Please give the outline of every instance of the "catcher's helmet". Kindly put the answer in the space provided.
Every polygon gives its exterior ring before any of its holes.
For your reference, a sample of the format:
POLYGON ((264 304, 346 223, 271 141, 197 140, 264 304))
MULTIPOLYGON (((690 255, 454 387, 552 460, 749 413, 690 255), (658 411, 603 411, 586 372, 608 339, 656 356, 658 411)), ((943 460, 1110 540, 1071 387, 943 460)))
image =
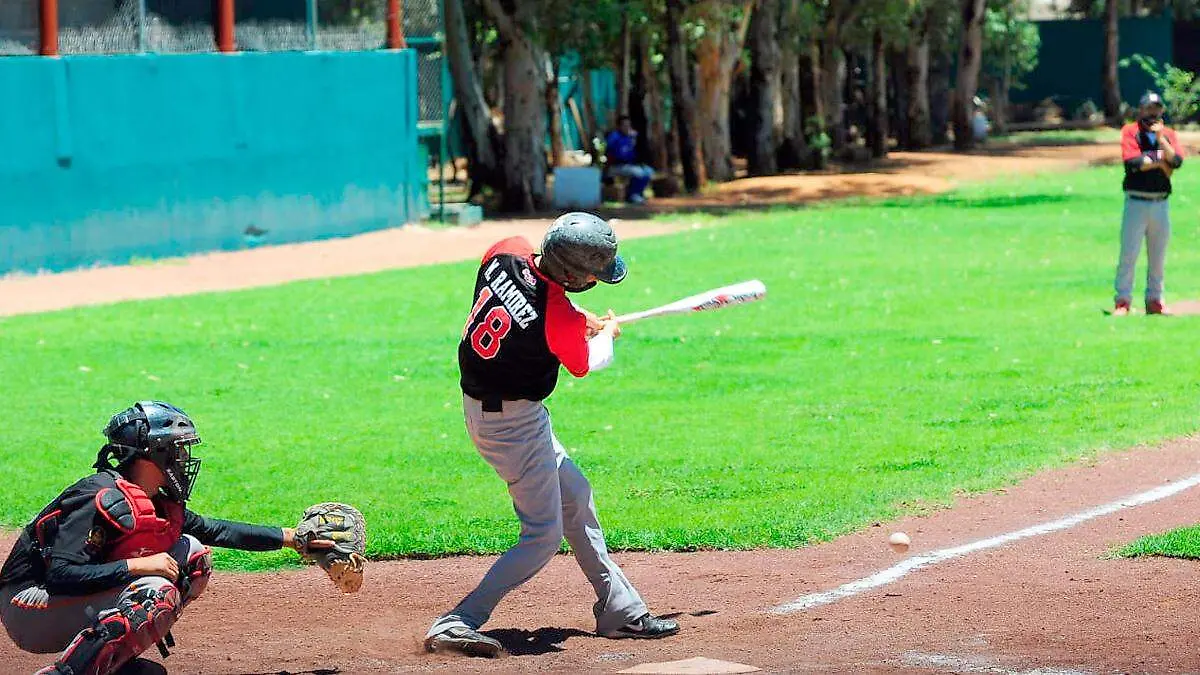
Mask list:
POLYGON ((151 461, 162 470, 167 479, 165 489, 167 496, 176 501, 184 502, 189 498, 199 472, 201 460, 192 456, 190 449, 200 443, 194 424, 183 411, 167 403, 156 401, 141 401, 112 417, 103 432, 109 442, 99 452, 95 468, 120 470, 135 459, 142 458, 151 461))
POLYGON ((571 212, 557 218, 546 233, 542 243, 542 256, 539 268, 548 276, 565 287, 567 291, 580 292, 592 288, 596 282, 590 276, 610 284, 619 283, 628 274, 624 260, 617 253, 617 239, 610 225, 600 217, 585 212, 571 212))

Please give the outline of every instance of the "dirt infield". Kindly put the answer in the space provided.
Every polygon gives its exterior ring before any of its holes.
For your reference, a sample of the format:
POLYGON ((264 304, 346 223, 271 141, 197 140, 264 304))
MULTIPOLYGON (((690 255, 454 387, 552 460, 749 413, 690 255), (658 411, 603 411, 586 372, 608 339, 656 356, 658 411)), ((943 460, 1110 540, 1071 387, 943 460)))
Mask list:
MULTIPOLYGON (((539 241, 547 223, 546 219, 492 221, 470 228, 438 229, 410 226, 339 239, 199 255, 144 264, 94 268, 56 274, 0 276, 0 316, 39 312, 79 306, 271 285, 302 279, 322 278, 468 259, 482 254, 490 244, 506 236, 520 235, 539 241)), ((685 210, 722 209, 797 203, 855 196, 899 196, 942 192, 962 181, 984 180, 1008 174, 1067 170, 1089 164, 1117 161, 1116 146, 1106 145, 1012 148, 965 156, 951 153, 894 153, 868 173, 826 173, 743 179, 718 186, 696 198, 655 200, 650 208, 617 210, 615 228, 623 239, 666 233, 687 225, 644 220, 648 215, 685 210)))
MULTIPOLYGON (((363 593, 338 596, 318 571, 253 575, 220 573, 175 629, 179 645, 167 663, 173 673, 233 674, 291 672, 615 672, 637 664, 702 656, 756 666, 766 671, 1059 673, 1076 672, 1196 672, 1200 659, 1195 649, 1195 608, 1200 601, 1195 563, 1163 559, 1106 559, 1105 552, 1144 534, 1194 522, 1200 507, 1200 488, 1088 521, 1065 531, 1027 539, 916 571, 890 585, 806 611, 777 616, 768 610, 804 594, 831 589, 902 561, 885 543, 891 530, 904 530, 913 536, 912 556, 1049 521, 1200 473, 1200 439, 1186 439, 1157 448, 1129 451, 1034 476, 1004 491, 961 500, 954 508, 880 527, 806 549, 680 554, 625 553, 615 556, 657 612, 681 614, 682 634, 660 642, 611 641, 591 635, 590 588, 569 556, 558 556, 542 574, 504 600, 488 628, 513 654, 495 662, 421 653, 421 637, 432 619, 468 592, 494 558, 478 557, 372 563, 363 593)), ((0 637, 0 672, 32 672, 45 659, 20 653, 0 637)))

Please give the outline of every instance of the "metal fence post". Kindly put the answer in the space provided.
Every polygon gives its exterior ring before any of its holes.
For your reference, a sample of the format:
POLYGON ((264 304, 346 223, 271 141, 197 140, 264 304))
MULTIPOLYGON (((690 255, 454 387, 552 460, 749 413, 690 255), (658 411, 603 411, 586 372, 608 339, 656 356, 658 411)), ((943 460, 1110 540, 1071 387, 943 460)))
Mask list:
POLYGON ((387 5, 387 49, 402 49, 406 48, 404 35, 401 28, 402 22, 402 6, 400 0, 388 0, 387 5))
POLYGON ((138 48, 139 52, 146 52, 148 46, 147 23, 147 11, 146 0, 138 0, 137 5, 138 37, 138 48))
POLYGON ((39 5, 39 53, 43 56, 55 56, 59 55, 58 42, 58 0, 40 0, 39 5))
POLYGON ((235 18, 234 0, 217 0, 216 7, 214 32, 218 50, 222 52, 235 52, 235 18))
POLYGON ((307 32, 309 49, 314 51, 319 49, 317 28, 318 24, 317 4, 317 0, 306 0, 306 28, 307 32))

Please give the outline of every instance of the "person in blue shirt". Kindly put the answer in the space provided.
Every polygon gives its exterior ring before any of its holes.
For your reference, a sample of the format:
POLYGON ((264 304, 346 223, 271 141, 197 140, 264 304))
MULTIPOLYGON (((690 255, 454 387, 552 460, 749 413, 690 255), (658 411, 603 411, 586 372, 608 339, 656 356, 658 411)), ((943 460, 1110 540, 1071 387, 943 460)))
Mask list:
POLYGON ((623 114, 618 120, 618 128, 609 132, 606 137, 606 153, 608 165, 608 173, 613 176, 628 177, 625 200, 633 204, 643 204, 645 200, 643 193, 652 178, 654 171, 652 167, 637 162, 637 132, 633 128, 629 116, 623 114))

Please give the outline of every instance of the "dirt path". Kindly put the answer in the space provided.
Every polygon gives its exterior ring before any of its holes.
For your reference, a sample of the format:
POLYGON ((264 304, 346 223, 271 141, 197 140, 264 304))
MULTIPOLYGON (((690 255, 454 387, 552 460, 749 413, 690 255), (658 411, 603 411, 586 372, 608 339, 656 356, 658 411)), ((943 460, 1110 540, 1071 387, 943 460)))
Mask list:
MULTIPOLYGON (((961 544, 1051 520, 1200 473, 1200 439, 1184 439, 1161 447, 1110 454, 1101 460, 1040 474, 1004 491, 961 500, 954 508, 880 527, 807 549, 683 554, 623 554, 616 556, 657 612, 682 612, 683 634, 661 642, 616 642, 590 635, 590 589, 568 556, 558 556, 541 575, 506 599, 488 627, 514 654, 497 662, 422 654, 419 642, 431 618, 469 591, 493 558, 472 557, 372 564, 364 591, 357 596, 335 596, 319 572, 219 575, 176 630, 179 647, 169 661, 173 673, 362 672, 406 672, 416 670, 511 672, 614 672, 636 664, 703 656, 756 666, 768 671, 873 672, 1196 672, 1200 659, 1195 649, 1196 564, 1182 561, 1105 559, 1104 553, 1141 535, 1194 522, 1200 509, 1200 488, 1084 523, 1069 530, 1028 539, 919 570, 891 585, 814 609, 781 616, 768 613, 770 607, 886 569, 904 558, 887 548, 886 535, 897 528, 913 535, 912 555, 961 544), (300 594, 312 594, 312 605, 299 601, 300 594)), ((30 672, 44 659, 19 654, 0 637, 0 672, 30 672)))
MULTIPOLYGON (((290 281, 373 272, 381 270, 468 259, 480 255, 491 244, 506 236, 521 235, 538 242, 548 221, 544 219, 493 221, 471 228, 435 229, 412 226, 332 240, 199 255, 144 264, 95 268, 56 274, 0 276, 0 316, 48 311, 76 306, 272 285, 290 281)), ((621 238, 658 235, 686 226, 645 220, 648 215, 687 209, 736 208, 747 205, 789 204, 854 196, 898 196, 942 192, 962 181, 984 180, 1007 174, 1062 170, 1115 159, 1115 148, 1108 145, 1018 148, 966 156, 948 153, 894 153, 869 173, 798 175, 746 179, 724 184, 697 198, 656 200, 651 209, 624 209, 614 225, 621 238)))

